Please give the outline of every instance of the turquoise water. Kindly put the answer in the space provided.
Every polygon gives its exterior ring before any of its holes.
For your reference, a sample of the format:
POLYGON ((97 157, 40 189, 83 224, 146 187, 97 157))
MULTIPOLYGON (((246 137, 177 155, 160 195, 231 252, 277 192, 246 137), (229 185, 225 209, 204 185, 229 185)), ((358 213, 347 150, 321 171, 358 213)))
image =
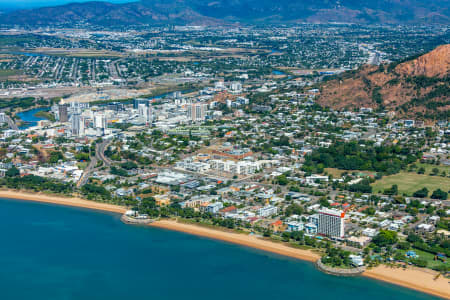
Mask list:
POLYGON ((277 70, 273 70, 272 73, 274 75, 285 75, 285 73, 281 71, 277 70))
POLYGON ((36 117, 35 114, 41 111, 49 111, 50 108, 44 108, 40 107, 42 108, 37 108, 21 112, 16 115, 22 120, 26 123, 22 126, 18 128, 21 129, 25 129, 31 127, 36 126, 38 121, 43 120, 46 118, 36 117))
POLYGON ((123 225, 117 215, 61 206, 2 199, 0 203, 0 291, 2 300, 15 299, 51 300, 74 299, 184 299, 225 299, 229 300, 252 299, 269 300, 288 299, 361 299, 368 300, 393 299, 397 300, 438 299, 417 292, 366 278, 340 278, 324 274, 314 269, 312 264, 283 257, 244 247, 180 233, 153 228, 123 225))

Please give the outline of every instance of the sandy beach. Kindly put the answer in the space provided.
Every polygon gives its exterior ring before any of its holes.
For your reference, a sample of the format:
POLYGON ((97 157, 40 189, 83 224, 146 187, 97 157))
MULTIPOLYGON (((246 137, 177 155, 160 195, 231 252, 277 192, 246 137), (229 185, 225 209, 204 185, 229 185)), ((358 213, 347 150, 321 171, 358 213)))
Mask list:
MULTIPOLYGON (((189 224, 168 220, 153 222, 150 226, 178 231, 220 240, 266 251, 311 262, 314 262, 321 257, 317 254, 308 250, 297 249, 280 243, 280 244, 247 235, 227 232, 189 224)), ((441 276, 435 280, 436 273, 423 271, 409 268, 408 269, 392 268, 383 265, 364 272, 363 276, 383 281, 437 296, 446 299, 450 299, 450 287, 449 280, 441 276)))
POLYGON ((149 226, 167 229, 215 239, 237 244, 270 252, 307 261, 314 262, 321 257, 319 255, 311 251, 290 247, 281 243, 277 243, 258 238, 253 236, 242 234, 227 232, 189 224, 181 223, 169 220, 162 220, 149 224, 149 226))
MULTIPOLYGON (((182 232, 224 241, 266 251, 277 254, 311 262, 315 262, 320 256, 312 251, 294 248, 284 244, 269 241, 253 236, 217 230, 205 227, 182 223, 179 223, 173 220, 160 220, 148 225, 149 226, 182 232)), ((437 279, 432 271, 424 271, 417 269, 408 268, 408 269, 393 268, 383 265, 367 271, 363 275, 374 279, 383 281, 437 296, 446 299, 450 299, 450 287, 449 280, 441 276, 437 279)), ((74 198, 16 191, 6 190, 0 190, 0 198, 7 198, 31 201, 86 208, 96 210, 107 211, 117 213, 124 213, 127 209, 121 206, 91 201, 78 198, 74 198)))
POLYGON ((91 201, 73 197, 56 196, 37 193, 32 193, 16 191, 8 190, 0 190, 0 198, 6 198, 38 202, 55 204, 68 206, 81 207, 96 210, 106 211, 123 214, 126 210, 126 208, 121 206, 110 204, 91 201))
POLYGON ((421 270, 409 268, 408 269, 398 268, 394 268, 382 265, 367 271, 363 275, 367 277, 398 285, 415 290, 447 299, 450 299, 450 280, 442 276, 437 279, 434 279, 437 273, 430 271, 430 273, 421 270))

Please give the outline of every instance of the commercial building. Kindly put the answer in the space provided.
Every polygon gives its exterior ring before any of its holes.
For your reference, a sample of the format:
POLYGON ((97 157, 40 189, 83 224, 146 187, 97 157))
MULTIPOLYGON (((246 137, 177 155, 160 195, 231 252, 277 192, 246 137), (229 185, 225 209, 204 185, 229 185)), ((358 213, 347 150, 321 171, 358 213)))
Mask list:
POLYGON ((287 230, 288 232, 303 231, 304 229, 304 224, 302 222, 296 221, 292 221, 287 223, 287 230))
POLYGON ((211 167, 211 169, 217 170, 223 172, 229 172, 229 173, 242 175, 253 174, 257 171, 261 169, 261 165, 258 162, 244 161, 235 162, 230 160, 228 161, 214 159, 209 161, 209 163, 211 167))
POLYGON ((107 123, 106 116, 103 114, 98 114, 94 116, 94 122, 95 128, 101 129, 105 129, 107 127, 107 123))
POLYGON ((278 210, 277 207, 269 205, 267 206, 265 206, 258 209, 258 215, 262 217, 268 217, 277 214, 278 210))
POLYGON ((223 203, 221 202, 214 202, 216 203, 211 203, 206 206, 205 208, 205 212, 215 214, 219 213, 219 212, 223 207, 223 203))

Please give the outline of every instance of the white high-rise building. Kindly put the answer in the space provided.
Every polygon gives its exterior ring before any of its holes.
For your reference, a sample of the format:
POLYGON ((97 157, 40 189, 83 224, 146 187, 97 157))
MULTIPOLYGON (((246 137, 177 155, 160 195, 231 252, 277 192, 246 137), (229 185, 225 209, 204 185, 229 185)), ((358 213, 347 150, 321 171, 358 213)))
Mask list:
POLYGON ((103 114, 98 114, 94 116, 94 124, 95 128, 102 129, 106 129, 107 125, 106 116, 103 114))
POLYGON ((1 114, 0 112, 0 123, 5 123, 7 122, 6 115, 3 111, 1 114))
POLYGON ((147 121, 147 125, 148 125, 152 126, 151 125, 153 121, 153 111, 152 106, 150 103, 149 106, 147 108, 147 116, 146 114, 147 121))
POLYGON ((199 122, 204 121, 206 116, 207 104, 205 103, 193 103, 189 105, 187 111, 188 116, 192 122, 199 122))
POLYGON ((84 135, 85 130, 84 117, 80 115, 82 114, 76 113, 72 115, 71 121, 71 125, 72 135, 77 136, 84 136, 84 135))
POLYGON ((233 82, 230 87, 232 92, 235 93, 241 93, 242 91, 242 84, 239 82, 233 82))
POLYGON ((138 113, 141 118, 144 119, 147 124, 148 125, 152 123, 153 119, 152 110, 152 105, 140 104, 138 106, 138 113))
POLYGON ((147 113, 147 105, 145 104, 138 104, 138 115, 141 117, 146 117, 147 113))
POLYGON ((341 211, 337 210, 324 208, 320 210, 318 214, 319 218, 318 227, 318 233, 326 236, 335 237, 340 237, 340 238, 344 237, 345 232, 344 229, 344 223, 345 213, 341 211))

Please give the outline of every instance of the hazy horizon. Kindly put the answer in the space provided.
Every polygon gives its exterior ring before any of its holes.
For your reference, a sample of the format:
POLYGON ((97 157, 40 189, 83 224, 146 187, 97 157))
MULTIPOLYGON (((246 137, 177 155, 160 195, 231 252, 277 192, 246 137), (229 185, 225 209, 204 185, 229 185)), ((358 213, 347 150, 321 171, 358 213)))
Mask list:
POLYGON ((11 0, 0 0, 0 9, 7 10, 23 9, 32 8, 51 6, 59 5, 78 2, 83 2, 98 1, 116 3, 136 2, 140 0, 46 0, 16 0, 12 2, 11 0))

